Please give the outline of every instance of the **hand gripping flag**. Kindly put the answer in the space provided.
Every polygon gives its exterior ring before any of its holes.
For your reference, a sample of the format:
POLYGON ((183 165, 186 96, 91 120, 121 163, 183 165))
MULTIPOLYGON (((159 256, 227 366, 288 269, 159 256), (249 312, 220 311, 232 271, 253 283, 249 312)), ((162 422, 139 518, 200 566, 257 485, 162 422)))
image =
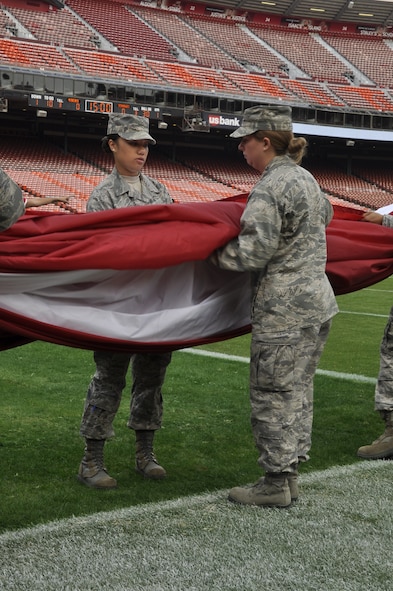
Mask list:
MULTIPOLYGON (((145 206, 74 215, 39 213, 25 215, 10 229, 0 234, 0 348, 8 348, 37 339, 83 349, 139 352, 172 350, 225 339, 250 332, 250 283, 248 274, 220 270, 206 260, 213 251, 238 235, 246 198, 242 196, 217 202, 145 206)), ((362 212, 354 209, 335 207, 335 216, 327 230, 328 252, 327 273, 337 294, 348 293, 371 285, 389 276, 393 271, 393 230, 360 221, 362 212)))

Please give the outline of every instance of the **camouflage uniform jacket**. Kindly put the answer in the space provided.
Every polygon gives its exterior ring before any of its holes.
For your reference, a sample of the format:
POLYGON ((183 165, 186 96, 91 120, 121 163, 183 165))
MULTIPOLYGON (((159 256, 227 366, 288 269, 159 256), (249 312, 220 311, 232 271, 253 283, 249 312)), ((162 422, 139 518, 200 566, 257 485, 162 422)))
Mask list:
POLYGON ((327 254, 325 229, 333 215, 332 206, 311 174, 287 156, 278 156, 271 161, 250 193, 241 221, 241 231, 238 237, 216 252, 216 263, 223 268, 238 271, 251 271, 253 280, 252 292, 253 298, 251 314, 254 334, 288 331, 322 324, 338 312, 334 294, 325 272, 327 254))
POLYGON ((92 192, 88 201, 87 207, 87 211, 96 211, 126 207, 153 204, 167 204, 173 202, 166 187, 160 182, 141 173, 140 175, 142 190, 142 195, 136 189, 133 191, 125 180, 121 176, 115 167, 109 176, 104 179, 92 192))
POLYGON ((383 215, 382 224, 383 226, 393 228, 393 216, 389 214, 385 215, 383 215))
POLYGON ((17 184, 0 168, 0 231, 8 229, 20 216, 24 214, 25 209, 21 190, 17 184))

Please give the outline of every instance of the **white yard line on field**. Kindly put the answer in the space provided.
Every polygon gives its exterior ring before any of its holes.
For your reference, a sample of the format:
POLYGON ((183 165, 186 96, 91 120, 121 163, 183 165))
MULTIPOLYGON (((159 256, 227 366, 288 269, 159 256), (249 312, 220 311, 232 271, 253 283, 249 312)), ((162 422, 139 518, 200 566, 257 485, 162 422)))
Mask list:
MULTIPOLYGON (((244 363, 249 363, 250 359, 247 357, 233 355, 200 349, 189 348, 187 349, 182 349, 180 352, 190 353, 196 355, 222 359, 225 360, 236 361, 244 363)), ((316 373, 318 374, 337 379, 343 379, 351 381, 373 384, 376 384, 376 379, 362 375, 347 373, 318 369, 316 373)))
POLYGON ((374 317, 387 318, 388 318, 388 315, 386 314, 380 314, 364 312, 359 312, 343 310, 340 309, 339 313, 346 314, 357 315, 374 317))

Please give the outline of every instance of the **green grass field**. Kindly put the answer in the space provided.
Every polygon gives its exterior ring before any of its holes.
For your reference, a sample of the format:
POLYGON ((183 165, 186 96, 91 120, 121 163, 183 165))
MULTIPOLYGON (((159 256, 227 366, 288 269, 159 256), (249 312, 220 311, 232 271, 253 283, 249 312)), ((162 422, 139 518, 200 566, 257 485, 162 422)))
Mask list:
MULTIPOLYGON (((260 476, 249 424, 248 379, 248 363, 176 352, 169 369, 164 391, 164 427, 157 435, 155 448, 160 461, 168 471, 168 478, 161 482, 145 481, 133 471, 134 454, 133 433, 126 428, 130 389, 124 392, 123 401, 115 422, 116 437, 106 445, 106 462, 109 472, 118 480, 119 488, 111 491, 93 491, 79 484, 76 476, 83 449, 83 442, 78 433, 85 392, 94 368, 91 352, 38 342, 3 352, 0 357, 0 533, 73 516, 90 515, 101 512, 206 493, 254 481, 260 476)), ((315 381, 315 410, 313 444, 310 462, 304 466, 304 473, 357 462, 356 451, 359 446, 370 442, 381 432, 382 426, 374 409, 374 386, 372 380, 361 381, 346 374, 376 378, 379 365, 379 347, 387 317, 393 298, 393 278, 370 288, 338 298, 340 308, 320 364, 320 369, 338 373, 335 377, 318 374, 315 381)), ((249 336, 207 346, 203 349, 244 357, 249 356, 249 336)))

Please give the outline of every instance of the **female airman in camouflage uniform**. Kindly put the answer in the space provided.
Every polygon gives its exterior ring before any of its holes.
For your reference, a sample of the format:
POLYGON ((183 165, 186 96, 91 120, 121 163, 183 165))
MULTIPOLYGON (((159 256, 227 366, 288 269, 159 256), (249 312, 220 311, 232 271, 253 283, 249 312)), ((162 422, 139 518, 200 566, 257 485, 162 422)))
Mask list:
MULTIPOLYGON (((385 424, 384 432, 371 444, 360 447, 357 452, 358 456, 365 459, 385 459, 393 457, 393 306, 390 310, 389 317, 384 332, 380 348, 380 367, 374 396, 375 409, 380 415, 382 420, 385 424)), ((373 223, 393 228, 393 215, 383 215, 377 212, 366 212, 363 217, 364 221, 373 223)))
POLYGON ((212 261, 223 268, 238 271, 251 271, 253 280, 251 361, 250 378, 251 425, 259 457, 258 462, 266 474, 251 487, 236 487, 229 492, 229 500, 244 504, 268 506, 287 506, 298 496, 297 477, 298 462, 307 460, 310 447, 313 407, 313 377, 331 326, 331 319, 338 311, 333 291, 325 273, 326 255, 325 229, 332 216, 332 207, 311 174, 299 165, 307 144, 305 138, 294 138, 292 131, 291 109, 287 107, 270 107, 256 106, 245 110, 241 127, 230 135, 241 139, 239 147, 248 163, 262 174, 250 193, 241 221, 240 235, 213 254, 212 261))
MULTIPOLYGON (((86 442, 85 453, 80 465, 78 477, 83 484, 95 488, 113 488, 117 486, 117 481, 108 474, 104 465, 103 452, 105 441, 113 435, 112 423, 120 404, 122 393, 126 383, 126 377, 131 360, 133 379, 130 415, 127 425, 136 432, 136 470, 147 478, 160 479, 166 476, 165 470, 157 461, 153 451, 153 439, 155 431, 160 428, 162 420, 162 388, 167 367, 171 359, 171 353, 157 354, 125 354, 97 351, 94 355, 96 370, 89 386, 80 431, 86 442)), ((87 207, 88 212, 150 204, 170 204, 172 200, 165 186, 140 172, 148 156, 149 144, 156 144, 149 132, 149 122, 147 118, 133 115, 114 115, 110 116, 108 126, 107 135, 103 140, 103 150, 114 155, 115 166, 112 172, 91 194, 87 207)))

